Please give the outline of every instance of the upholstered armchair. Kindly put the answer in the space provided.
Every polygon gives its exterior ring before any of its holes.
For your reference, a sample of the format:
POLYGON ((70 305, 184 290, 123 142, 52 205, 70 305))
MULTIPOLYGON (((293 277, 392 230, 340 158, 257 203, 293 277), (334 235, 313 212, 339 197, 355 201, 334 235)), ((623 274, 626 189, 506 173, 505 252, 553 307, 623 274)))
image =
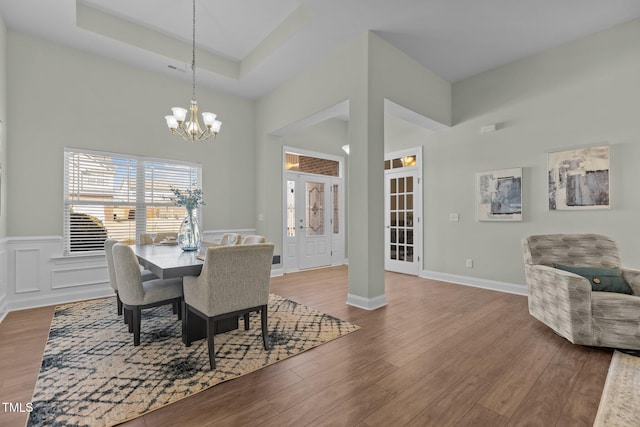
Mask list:
POLYGON ((526 281, 528 288, 528 305, 530 314, 551 328, 559 335, 576 344, 624 349, 640 350, 640 271, 622 268, 618 249, 615 242, 608 236, 593 234, 552 234, 528 236, 522 239, 526 281), (598 285, 605 280, 595 276, 588 278, 569 271, 562 270, 557 267, 578 271, 578 267, 591 267, 601 269, 620 269, 621 275, 630 287, 629 294, 592 290, 593 284, 598 285))
POLYGON ((129 329, 134 335, 134 346, 138 346, 140 342, 141 314, 142 309, 149 308, 166 304, 170 304, 177 308, 178 319, 181 319, 182 293, 182 278, 158 279, 142 282, 140 266, 132 248, 117 242, 112 248, 114 266, 118 288, 118 293, 122 302, 125 314, 128 319, 129 329))
MULTIPOLYGON (((269 243, 265 244, 208 247, 200 276, 187 276, 183 278, 184 296, 183 331, 189 331, 189 313, 193 313, 206 321, 206 331, 211 369, 215 369, 214 335, 216 331, 215 322, 234 317, 244 316, 245 330, 249 328, 249 312, 260 311, 263 343, 265 350, 269 350, 269 341, 267 319, 271 267, 274 245, 269 243)), ((189 334, 185 334, 187 347, 191 344, 189 334)))

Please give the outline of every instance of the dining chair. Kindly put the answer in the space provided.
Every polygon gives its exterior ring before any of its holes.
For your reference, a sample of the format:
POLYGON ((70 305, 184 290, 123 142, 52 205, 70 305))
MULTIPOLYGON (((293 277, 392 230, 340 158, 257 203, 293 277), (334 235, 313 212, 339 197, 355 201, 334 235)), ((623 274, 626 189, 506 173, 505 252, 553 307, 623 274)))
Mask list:
POLYGON ((253 244, 266 243, 266 239, 264 236, 256 235, 248 235, 243 237, 241 245, 242 244, 253 244))
MULTIPOLYGON (((165 245, 167 241, 171 241, 177 245, 177 238, 178 232, 158 232, 155 241, 156 245, 157 244, 163 241, 165 245)), ((153 239, 151 238, 150 233, 142 233, 139 239, 138 244, 143 245, 150 245, 154 243, 153 239)))
POLYGON ((122 301, 124 312, 129 321, 129 331, 134 333, 134 346, 140 345, 141 310, 167 304, 171 304, 178 307, 177 311, 178 319, 181 320, 182 290, 182 278, 158 279, 142 282, 141 277, 140 265, 131 247, 117 242, 112 248, 114 265, 118 287, 118 292, 122 301))
MULTIPOLYGON (((115 271, 114 265, 112 248, 118 241, 111 238, 107 238, 104 243, 105 256, 106 258, 110 285, 116 294, 117 302, 117 315, 123 315, 123 309, 122 302, 119 295, 115 271)), ((141 280, 144 282, 150 280, 158 279, 154 274, 146 270, 141 270, 141 280)))
POLYGON ((212 247, 223 246, 228 246, 237 245, 241 243, 242 238, 242 234, 232 233, 224 233, 221 238, 219 242, 203 242, 204 246, 212 247))
MULTIPOLYGON (((264 349, 269 350, 268 321, 268 308, 271 268, 274 245, 270 243, 263 244, 208 247, 200 276, 187 276, 183 277, 184 296, 183 331, 189 330, 189 314, 192 313, 205 320, 209 355, 210 369, 216 369, 214 345, 215 322, 244 315, 245 319, 245 330, 249 329, 249 312, 261 312, 261 329, 264 349)), ((185 344, 190 347, 191 339, 187 332, 185 344)))

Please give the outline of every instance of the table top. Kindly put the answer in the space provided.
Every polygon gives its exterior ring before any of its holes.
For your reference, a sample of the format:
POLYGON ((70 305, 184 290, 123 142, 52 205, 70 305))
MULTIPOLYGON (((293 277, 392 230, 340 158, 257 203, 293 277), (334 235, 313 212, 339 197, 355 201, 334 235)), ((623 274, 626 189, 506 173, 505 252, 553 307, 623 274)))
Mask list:
POLYGON ((202 251, 183 251, 178 245, 130 245, 142 266, 160 278, 164 279, 173 277, 198 276, 202 268, 203 260, 196 258, 202 251))

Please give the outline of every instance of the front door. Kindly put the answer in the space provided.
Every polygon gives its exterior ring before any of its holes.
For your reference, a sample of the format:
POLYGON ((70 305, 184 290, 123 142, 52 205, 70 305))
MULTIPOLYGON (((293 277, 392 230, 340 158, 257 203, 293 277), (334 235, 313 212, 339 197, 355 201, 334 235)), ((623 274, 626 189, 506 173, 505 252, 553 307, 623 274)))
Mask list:
POLYGON ((297 210, 297 218, 299 241, 299 265, 301 269, 313 268, 331 265, 331 203, 330 194, 331 196, 330 178, 321 176, 301 176, 299 180, 299 187, 303 193, 296 198, 297 210))

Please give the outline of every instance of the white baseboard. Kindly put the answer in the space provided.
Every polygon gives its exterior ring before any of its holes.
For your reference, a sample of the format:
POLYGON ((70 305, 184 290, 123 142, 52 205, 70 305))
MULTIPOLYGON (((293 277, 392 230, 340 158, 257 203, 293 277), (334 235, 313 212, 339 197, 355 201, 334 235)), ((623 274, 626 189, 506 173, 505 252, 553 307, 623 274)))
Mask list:
POLYGON ((271 277, 277 277, 285 275, 284 274, 284 270, 281 268, 277 268, 279 269, 272 269, 271 272, 271 277))
POLYGON ((0 323, 2 322, 8 313, 9 311, 6 296, 2 295, 0 295, 0 323))
POLYGON ((527 286, 520 284, 515 284, 485 279, 471 277, 438 272, 432 271, 424 270, 420 273, 420 277, 445 282, 497 291, 519 295, 528 296, 527 286))
POLYGON ((372 298, 366 298, 356 295, 348 294, 347 299, 347 304, 355 307, 367 310, 374 310, 382 307, 387 305, 386 295, 385 294, 372 298))

